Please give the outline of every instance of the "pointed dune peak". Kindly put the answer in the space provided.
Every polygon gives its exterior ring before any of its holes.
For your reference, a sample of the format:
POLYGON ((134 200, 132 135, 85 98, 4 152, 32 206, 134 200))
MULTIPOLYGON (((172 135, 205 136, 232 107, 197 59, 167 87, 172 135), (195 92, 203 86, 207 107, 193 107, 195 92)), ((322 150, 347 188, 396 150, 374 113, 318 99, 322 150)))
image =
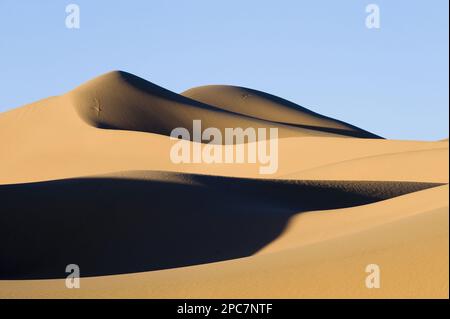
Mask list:
MULTIPOLYGON (((68 94, 79 115, 87 122, 96 127, 103 128, 149 132, 167 135, 176 127, 190 127, 193 119, 207 120, 216 113, 225 113, 224 111, 197 101, 185 97, 132 74, 122 71, 112 71, 91 80, 79 86, 68 94)), ((220 118, 216 116, 217 122, 220 123, 220 118)))
POLYGON ((317 114, 290 102, 263 92, 254 90, 228 86, 209 86, 190 90, 182 94, 178 94, 132 74, 122 71, 112 71, 86 82, 67 94, 80 117, 90 125, 99 128, 138 131, 166 135, 170 135, 173 129, 183 127, 190 131, 192 136, 193 120, 201 120, 202 128, 213 127, 218 129, 223 133, 226 128, 268 128, 275 127, 279 128, 279 137, 308 136, 324 136, 377 138, 377 136, 341 122, 317 114))
POLYGON ((88 123, 96 127, 103 128, 149 132, 169 135, 171 126, 183 124, 176 120, 178 105, 184 105, 188 108, 193 106, 201 108, 201 103, 195 102, 132 74, 122 71, 113 71, 88 81, 75 89, 68 93, 79 115, 88 123))

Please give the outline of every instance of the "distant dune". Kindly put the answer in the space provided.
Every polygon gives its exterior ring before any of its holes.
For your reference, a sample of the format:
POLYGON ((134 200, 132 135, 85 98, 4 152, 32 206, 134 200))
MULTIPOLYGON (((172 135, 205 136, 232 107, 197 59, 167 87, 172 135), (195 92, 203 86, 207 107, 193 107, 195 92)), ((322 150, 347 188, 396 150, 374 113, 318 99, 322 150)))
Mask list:
POLYGON ((199 87, 177 94, 126 72, 114 71, 96 78, 63 95, 49 98, 0 114, 0 288, 0 298, 76 297, 205 298, 347 298, 431 298, 448 298, 449 267, 448 250, 448 140, 431 142, 388 140, 343 121, 330 118, 274 95, 248 88, 218 85, 199 87), (214 127, 223 133, 226 128, 278 128, 278 171, 272 175, 260 175, 257 163, 174 164, 168 155, 176 142, 169 137, 173 128, 184 127, 191 131, 193 120, 200 120, 204 127, 214 127), (65 289, 65 265, 75 263, 81 267, 82 289, 65 289), (381 289, 365 288, 367 264, 379 264, 381 271, 381 289))
POLYGON ((263 120, 321 132, 326 132, 346 136, 373 138, 381 138, 376 135, 346 123, 319 114, 279 97, 263 92, 247 88, 218 85, 211 85, 190 89, 182 93, 182 95, 217 107, 224 110, 263 120))

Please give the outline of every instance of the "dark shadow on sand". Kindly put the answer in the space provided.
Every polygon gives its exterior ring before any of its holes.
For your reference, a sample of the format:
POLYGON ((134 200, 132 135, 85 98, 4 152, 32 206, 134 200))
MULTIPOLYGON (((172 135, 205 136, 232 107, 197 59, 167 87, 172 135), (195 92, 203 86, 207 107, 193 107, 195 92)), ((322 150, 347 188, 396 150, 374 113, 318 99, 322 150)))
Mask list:
POLYGON ((156 270, 220 261, 252 255, 280 235, 289 219, 294 214, 305 211, 339 208, 365 204, 439 185, 426 183, 372 182, 292 182, 186 175, 191 184, 171 181, 107 178, 82 178, 13 185, 0 185, 1 210, 0 215, 0 279, 66 278, 65 267, 69 264, 79 264, 82 277, 156 270))

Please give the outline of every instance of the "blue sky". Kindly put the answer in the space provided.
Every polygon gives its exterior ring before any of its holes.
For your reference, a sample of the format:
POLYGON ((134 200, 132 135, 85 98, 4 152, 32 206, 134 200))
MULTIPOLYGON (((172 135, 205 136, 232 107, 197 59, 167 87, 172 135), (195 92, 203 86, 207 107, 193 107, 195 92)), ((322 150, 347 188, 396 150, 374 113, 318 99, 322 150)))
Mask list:
POLYGON ((184 0, 114 1, 52 1, 48 0, 38 1, 0 0, 0 112, 50 96, 62 94, 87 80, 111 70, 125 70, 176 92, 181 92, 191 87, 208 84, 231 84, 249 87, 278 95, 323 114, 343 120, 388 138, 430 140, 448 137, 449 72, 448 1, 379 0, 239 1, 184 0), (79 4, 81 29, 68 29, 65 25, 65 6, 71 3, 79 4), (366 29, 366 5, 376 3, 380 9, 380 29, 366 29))

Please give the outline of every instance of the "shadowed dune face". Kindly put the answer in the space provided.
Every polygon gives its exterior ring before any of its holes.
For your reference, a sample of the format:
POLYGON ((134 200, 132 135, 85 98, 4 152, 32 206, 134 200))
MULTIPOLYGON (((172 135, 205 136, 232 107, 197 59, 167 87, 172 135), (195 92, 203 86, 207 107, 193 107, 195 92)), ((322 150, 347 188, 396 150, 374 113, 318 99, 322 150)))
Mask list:
POLYGON ((222 109, 246 115, 255 118, 268 121, 326 132, 347 136, 373 138, 379 138, 379 136, 363 130, 347 123, 321 115, 299 105, 279 97, 264 92, 242 87, 223 85, 209 85, 190 89, 180 94, 182 95, 222 109))
MULTIPOLYGON (((106 74, 85 83, 67 94, 78 113, 88 124, 99 128, 146 132, 169 136, 174 128, 181 127, 188 129, 192 137, 193 120, 201 120, 204 127, 217 127, 223 135, 226 127, 238 127, 269 128, 278 126, 267 122, 254 119, 222 110, 212 106, 185 97, 165 89, 143 79, 128 73, 120 71, 114 71, 106 74)), ((299 133, 292 127, 280 127, 282 136, 294 136, 299 133)))
POLYGON ((281 98, 251 89, 228 86, 209 86, 191 89, 179 95, 126 72, 111 72, 86 83, 64 95, 43 100, 0 114, 0 296, 13 297, 153 297, 201 298, 210 297, 274 298, 325 297, 448 297, 448 185, 435 187, 448 182, 448 141, 433 142, 385 140, 349 124, 322 116, 281 98), (224 128, 279 128, 279 171, 273 175, 261 175, 254 163, 175 164, 169 156, 175 142, 167 137, 175 127, 183 127, 192 131, 193 120, 201 120, 203 129, 215 126, 224 136, 224 128), (383 289, 367 289, 364 284, 365 266, 374 262, 382 266, 383 289), (82 289, 67 289, 64 283, 67 264, 79 264, 82 277, 101 276, 83 280, 82 289), (18 280, 14 279, 57 279, 53 280, 18 280))
POLYGON ((210 92, 206 88, 206 97, 202 94, 205 90, 201 89, 195 89, 185 92, 185 96, 172 92, 131 74, 120 71, 114 71, 106 74, 85 83, 67 94, 81 118, 94 127, 112 129, 138 131, 168 135, 177 127, 184 127, 192 133, 192 120, 201 120, 204 128, 211 127, 218 128, 223 135, 225 128, 279 128, 279 137, 310 136, 348 136, 366 138, 379 138, 377 136, 342 122, 327 118, 280 98, 261 92, 245 89, 259 98, 252 97, 251 105, 242 108, 241 101, 234 96, 242 93, 232 90, 245 90, 240 88, 232 89, 225 87, 222 93, 210 92), (217 99, 210 98, 217 93, 217 99), (289 117, 295 121, 288 121, 289 117))
POLYGON ((92 276, 136 272, 171 268, 225 260, 252 255, 280 235, 292 215, 305 211, 341 208, 370 203, 439 185, 432 183, 388 182, 293 181, 257 180, 157 172, 128 173, 128 178, 112 176, 70 179, 26 184, 0 185, 0 199, 2 206, 0 240, 2 244, 0 251, 0 279, 63 278, 66 264, 76 263, 80 266, 82 276, 92 276))

